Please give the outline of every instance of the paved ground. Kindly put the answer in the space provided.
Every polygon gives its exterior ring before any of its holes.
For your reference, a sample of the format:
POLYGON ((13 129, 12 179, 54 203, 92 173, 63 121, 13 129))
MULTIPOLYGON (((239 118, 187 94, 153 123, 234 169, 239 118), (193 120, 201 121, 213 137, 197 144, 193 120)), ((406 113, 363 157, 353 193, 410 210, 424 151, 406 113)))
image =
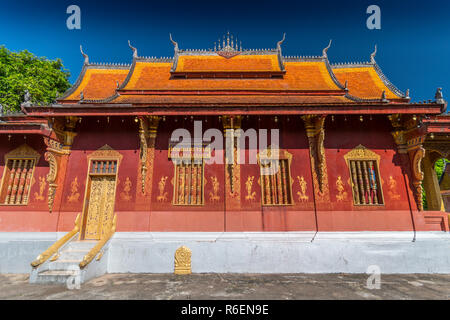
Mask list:
POLYGON ((19 274, 0 275, 0 299, 153 299, 222 299, 226 300, 241 299, 352 299, 450 299, 450 274, 444 275, 415 274, 403 275, 381 275, 381 289, 366 289, 368 275, 364 274, 279 274, 275 275, 247 274, 197 274, 185 276, 178 276, 171 274, 108 274, 81 285, 80 289, 69 290, 63 285, 40 285, 28 283, 28 275, 19 274))

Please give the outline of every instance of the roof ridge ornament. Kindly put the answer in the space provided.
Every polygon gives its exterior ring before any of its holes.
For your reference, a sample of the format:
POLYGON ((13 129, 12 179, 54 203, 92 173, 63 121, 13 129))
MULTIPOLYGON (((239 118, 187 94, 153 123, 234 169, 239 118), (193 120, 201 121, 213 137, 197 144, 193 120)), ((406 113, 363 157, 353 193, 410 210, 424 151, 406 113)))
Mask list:
POLYGON ((286 33, 283 33, 283 36, 281 40, 277 42, 277 50, 281 52, 281 45, 285 40, 286 33))
POLYGON ((83 52, 82 45, 80 45, 80 51, 84 58, 84 64, 87 65, 89 64, 89 59, 88 55, 83 52))
POLYGON ((170 32, 169 34, 169 38, 172 43, 174 46, 174 51, 177 52, 179 51, 179 47, 177 42, 172 39, 172 36, 170 32))
POLYGON ((375 63, 375 58, 377 51, 377 45, 375 45, 374 51, 370 56, 370 63, 375 64, 376 62, 375 63))
POLYGON ((327 58, 327 52, 329 48, 330 48, 332 43, 332 39, 330 39, 329 42, 328 46, 324 48, 322 52, 322 56, 323 58, 327 58))
POLYGON ((133 53, 133 58, 137 58, 137 56, 138 58, 137 49, 131 45, 130 40, 128 40, 128 44, 131 49, 132 49, 133 53))
POLYGON ((386 91, 383 90, 382 92, 381 99, 382 102, 389 102, 386 97, 386 91))
POLYGON ((26 89, 24 93, 24 105, 27 106, 31 106, 31 95, 28 89, 26 89))
POLYGON ((435 96, 436 103, 440 104, 444 104, 445 102, 444 97, 443 99, 442 88, 437 88, 437 90, 435 96))

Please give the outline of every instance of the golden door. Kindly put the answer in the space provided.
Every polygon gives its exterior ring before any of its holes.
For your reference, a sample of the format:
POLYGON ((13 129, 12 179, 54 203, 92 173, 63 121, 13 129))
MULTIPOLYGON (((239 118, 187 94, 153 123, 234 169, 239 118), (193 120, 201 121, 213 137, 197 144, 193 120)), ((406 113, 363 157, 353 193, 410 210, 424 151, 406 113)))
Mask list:
POLYGON ((112 222, 114 210, 115 194, 116 181, 115 176, 91 176, 91 183, 90 192, 87 215, 85 226, 84 239, 87 240, 99 240, 110 230, 112 222))

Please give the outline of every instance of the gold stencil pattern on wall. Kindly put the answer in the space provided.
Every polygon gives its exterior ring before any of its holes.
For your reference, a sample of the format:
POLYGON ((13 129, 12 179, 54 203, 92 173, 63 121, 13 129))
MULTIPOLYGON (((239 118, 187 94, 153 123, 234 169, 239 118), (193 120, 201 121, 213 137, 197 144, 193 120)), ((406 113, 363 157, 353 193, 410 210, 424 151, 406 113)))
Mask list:
MULTIPOLYGON (((162 176, 158 184, 159 192, 159 196, 157 196, 157 201, 160 202, 166 202, 167 200, 167 198, 168 192, 165 192, 165 187, 168 177, 166 176, 162 176)), ((173 182, 173 179, 172 180, 173 182)))
POLYGON ((42 176, 40 176, 39 179, 39 193, 37 192, 34 193, 35 200, 38 201, 42 201, 45 199, 44 195, 46 184, 46 178, 42 176))
POLYGON ((336 187, 338 191, 338 193, 336 196, 337 201, 343 201, 347 200, 347 193, 345 190, 344 184, 342 180, 341 176, 338 176, 336 183, 336 187))
POLYGON ((126 181, 124 183, 123 191, 120 195, 122 200, 125 201, 130 201, 132 197, 130 194, 131 189, 132 185, 132 183, 129 177, 126 177, 126 181))
POLYGON ((391 176, 389 178, 389 184, 388 182, 389 188, 388 193, 391 199, 394 200, 399 200, 400 198, 400 194, 398 194, 397 189, 397 183, 395 179, 391 176))
POLYGON ((254 200, 255 200, 256 194, 256 192, 252 191, 252 188, 255 176, 248 176, 247 180, 245 184, 246 186, 247 194, 245 198, 247 201, 254 200))
POLYGON ((71 184, 71 193, 67 198, 68 202, 72 203, 74 202, 78 202, 80 195, 78 191, 79 184, 78 183, 78 177, 75 177, 71 184))
POLYGON ((299 202, 305 202, 309 200, 309 198, 307 194, 306 196, 307 187, 307 183, 304 178, 303 176, 297 176, 300 188, 300 191, 297 192, 299 202))
POLYGON ((210 201, 212 202, 216 202, 220 200, 219 191, 219 184, 218 180, 216 176, 212 177, 211 178, 212 185, 213 189, 213 192, 210 192, 210 201))

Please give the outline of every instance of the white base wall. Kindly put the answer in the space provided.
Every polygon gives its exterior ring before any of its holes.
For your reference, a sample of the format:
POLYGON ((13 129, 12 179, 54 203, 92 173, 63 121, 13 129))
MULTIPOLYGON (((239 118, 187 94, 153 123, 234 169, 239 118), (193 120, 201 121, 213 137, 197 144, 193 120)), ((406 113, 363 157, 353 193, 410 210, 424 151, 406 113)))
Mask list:
MULTIPOLYGON (((159 233, 147 232, 117 232, 110 241, 107 258, 107 273, 174 273, 174 255, 177 248, 184 245, 192 250, 192 273, 365 273, 370 265, 378 265, 382 273, 450 273, 450 234, 442 232, 417 232, 415 242, 413 232, 288 232, 211 233, 203 232, 196 233, 170 232, 159 233)), ((0 233, 0 273, 27 273, 31 271, 30 263, 39 254, 50 246, 56 239, 61 237, 64 233, 0 233)))

